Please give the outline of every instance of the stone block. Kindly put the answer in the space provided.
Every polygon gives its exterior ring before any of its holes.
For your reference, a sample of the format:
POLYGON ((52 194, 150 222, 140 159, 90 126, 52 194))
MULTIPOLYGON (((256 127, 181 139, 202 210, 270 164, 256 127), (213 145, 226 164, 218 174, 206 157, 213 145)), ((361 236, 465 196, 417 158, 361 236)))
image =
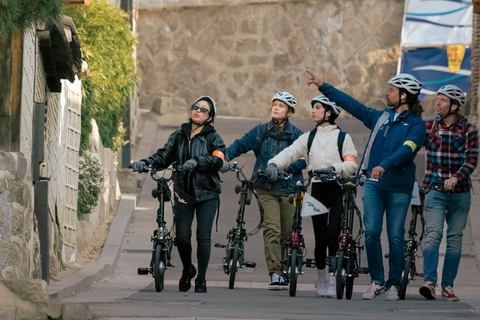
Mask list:
POLYGON ((48 318, 49 319, 62 319, 63 305, 59 303, 50 303, 48 304, 40 304, 38 305, 38 309, 40 314, 45 314, 48 318))
POLYGON ((250 20, 245 20, 241 22, 240 27, 242 32, 245 33, 255 34, 257 31, 257 22, 254 20, 252 20, 248 19, 250 20))
POLYGON ((43 280, 21 279, 14 279, 10 280, 1 280, 2 284, 7 288, 21 300, 28 301, 36 304, 45 303, 49 303, 49 296, 46 289, 48 284, 43 280))
POLYGON ((17 169, 15 173, 16 177, 20 180, 26 181, 25 180, 29 175, 30 171, 29 173, 28 163, 24 156, 20 153, 16 153, 17 163, 17 169))
POLYGON ((63 305, 62 320, 93 320, 94 318, 91 313, 87 304, 85 303, 64 303, 63 305))
POLYGON ((273 64, 274 68, 283 69, 287 69, 285 68, 289 67, 289 55, 286 53, 282 54, 278 54, 273 57, 273 64))
POLYGON ((257 43, 259 42, 255 39, 242 39, 236 42, 236 51, 239 53, 252 52, 256 52, 257 48, 257 43))
POLYGON ((230 36, 235 34, 237 30, 237 28, 236 21, 232 18, 228 18, 230 19, 224 19, 220 20, 219 25, 220 33, 221 31, 222 35, 230 36))
POLYGON ((16 172, 17 164, 17 163, 13 154, 9 152, 7 152, 0 150, 0 170, 6 170, 12 172, 16 172))
POLYGON ((236 56, 232 56, 234 57, 230 57, 229 61, 227 62, 227 66, 231 68, 239 68, 243 66, 244 64, 243 60, 240 57, 236 56))
POLYGON ((254 66, 266 63, 269 59, 267 56, 263 56, 253 55, 255 56, 250 56, 248 60, 248 64, 254 66))

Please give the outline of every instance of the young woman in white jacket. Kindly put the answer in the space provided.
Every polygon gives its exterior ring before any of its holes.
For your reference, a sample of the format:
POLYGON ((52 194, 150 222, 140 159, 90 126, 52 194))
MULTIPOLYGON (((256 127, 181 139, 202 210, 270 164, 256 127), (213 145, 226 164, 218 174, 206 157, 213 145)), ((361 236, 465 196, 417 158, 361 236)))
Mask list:
MULTIPOLYGON (((334 171, 341 176, 348 176, 354 174, 357 169, 356 159, 357 152, 350 136, 346 133, 342 149, 343 160, 338 149, 338 138, 340 130, 334 122, 340 113, 340 108, 323 95, 319 95, 311 100, 313 121, 317 123, 316 132, 309 152, 308 147, 309 132, 302 135, 292 145, 285 149, 269 161, 266 171, 270 177, 275 177, 280 169, 286 168, 298 159, 304 157, 307 161, 309 171, 327 169, 334 171)), ((329 263, 331 274, 335 269, 336 253, 339 247, 338 240, 341 230, 341 216, 343 211, 342 190, 335 180, 325 183, 313 179, 312 184, 311 195, 329 209, 329 213, 312 216, 315 240, 315 259, 318 275, 315 294, 319 297, 336 297, 336 286, 335 277, 331 276, 327 286, 326 271, 327 260, 333 263, 329 263)))

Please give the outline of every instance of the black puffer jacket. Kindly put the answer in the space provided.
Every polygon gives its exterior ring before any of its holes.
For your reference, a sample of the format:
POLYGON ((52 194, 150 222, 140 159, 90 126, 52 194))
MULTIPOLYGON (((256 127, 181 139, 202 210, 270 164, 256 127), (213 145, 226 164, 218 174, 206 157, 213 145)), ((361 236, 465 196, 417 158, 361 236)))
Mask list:
POLYGON ((177 171, 174 179, 175 187, 194 197, 197 202, 218 198, 221 191, 220 181, 218 170, 223 166, 223 159, 218 156, 213 155, 214 151, 219 151, 221 156, 225 154, 225 145, 222 139, 213 126, 206 124, 201 131, 190 140, 191 128, 191 123, 186 123, 181 126, 181 129, 176 131, 170 136, 166 145, 151 156, 142 160, 147 162, 157 169, 162 169, 166 168, 171 164, 182 165, 188 160, 193 159, 199 162, 197 166, 192 172, 184 171, 177 171))

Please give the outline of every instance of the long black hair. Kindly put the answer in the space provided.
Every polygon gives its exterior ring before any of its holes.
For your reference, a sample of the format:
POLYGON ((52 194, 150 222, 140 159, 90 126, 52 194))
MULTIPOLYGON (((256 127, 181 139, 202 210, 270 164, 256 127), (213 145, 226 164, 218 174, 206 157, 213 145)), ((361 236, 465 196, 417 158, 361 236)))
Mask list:
POLYGON ((414 95, 403 89, 400 89, 400 96, 403 92, 404 93, 406 94, 406 98, 405 102, 408 104, 410 112, 411 112, 418 117, 421 117, 424 110, 420 103, 419 98, 418 100, 419 95, 414 95))

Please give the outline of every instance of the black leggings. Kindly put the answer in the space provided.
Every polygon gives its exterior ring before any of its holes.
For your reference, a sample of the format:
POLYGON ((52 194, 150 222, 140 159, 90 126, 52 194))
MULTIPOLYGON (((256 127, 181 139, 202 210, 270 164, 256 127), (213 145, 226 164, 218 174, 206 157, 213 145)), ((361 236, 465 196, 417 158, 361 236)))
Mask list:
POLYGON ((192 246, 191 242, 192 230, 192 223, 196 212, 197 226, 196 230, 197 250, 198 272, 198 278, 205 278, 206 272, 210 258, 211 246, 211 235, 212 227, 218 207, 218 199, 211 199, 191 205, 180 203, 176 200, 176 244, 182 263, 184 269, 190 269, 192 262, 192 246))
POLYGON ((327 248, 328 247, 328 256, 335 256, 339 246, 338 240, 341 230, 341 218, 343 210, 342 188, 334 181, 326 183, 312 183, 312 196, 319 201, 329 209, 329 213, 312 216, 313 227, 315 238, 315 257, 316 267, 323 270, 326 266, 327 248))

